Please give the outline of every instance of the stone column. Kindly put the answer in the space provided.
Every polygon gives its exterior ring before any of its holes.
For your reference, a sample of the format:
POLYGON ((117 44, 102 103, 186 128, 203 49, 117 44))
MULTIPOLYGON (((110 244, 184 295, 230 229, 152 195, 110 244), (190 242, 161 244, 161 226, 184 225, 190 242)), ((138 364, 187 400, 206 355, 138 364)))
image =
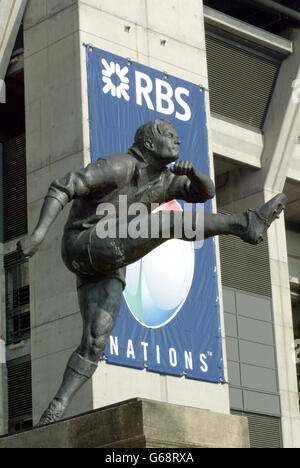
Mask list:
MULTIPOLYGON (((293 99, 294 89, 292 85, 295 80, 300 78, 300 37, 299 30, 291 30, 289 36, 294 45, 294 53, 287 58, 282 64, 270 105, 263 130, 264 138, 264 149, 261 160, 261 169, 254 172, 244 168, 233 171, 230 177, 229 188, 222 189, 219 194, 223 207, 235 212, 243 210, 251 206, 255 207, 283 191, 289 169, 300 132, 300 104, 293 99)), ((281 216, 268 231, 270 269, 271 279, 275 337, 276 345, 279 389, 281 400, 283 441, 285 447, 300 447, 300 423, 298 403, 298 395, 295 364, 293 358, 293 328, 286 242, 284 216, 281 216)))
MULTIPOLYGON (((276 345, 277 352, 278 376, 281 400, 283 443, 285 447, 293 448, 300 447, 300 422, 296 370, 294 358, 294 340, 287 252, 284 221, 283 216, 269 233, 269 249, 276 345)), ((295 101, 294 94, 293 81, 300 78, 300 35, 299 30, 291 30, 289 38, 294 42, 294 52, 282 65, 276 90, 274 94, 265 128, 265 146, 264 159, 265 165, 269 167, 265 182, 265 188, 268 197, 283 190, 287 175, 297 143, 297 139, 300 133, 300 104, 295 101)))

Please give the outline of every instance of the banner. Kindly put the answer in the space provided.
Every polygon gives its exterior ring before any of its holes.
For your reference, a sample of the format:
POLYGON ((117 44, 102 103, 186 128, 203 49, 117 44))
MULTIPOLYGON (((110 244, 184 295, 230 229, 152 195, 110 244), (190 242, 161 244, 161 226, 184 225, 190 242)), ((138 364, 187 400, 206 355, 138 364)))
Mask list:
MULTIPOLYGON (((145 367, 150 371, 212 382, 223 382, 223 368, 215 246, 214 239, 210 238, 201 245, 172 239, 156 249, 140 261, 128 267, 126 279, 127 284, 119 316, 104 353, 109 363, 141 369, 145 367)), ((92 160, 115 153, 126 153, 133 143, 136 129, 153 118, 166 118, 172 123, 181 140, 180 159, 192 161, 197 169, 209 175, 208 137, 205 104, 205 90, 196 85, 123 58, 92 47, 87 47, 91 150, 92 160)), ((175 200, 166 205, 162 209, 182 210, 183 203, 175 200)), ((211 211, 211 201, 204 204, 204 211, 211 211)))

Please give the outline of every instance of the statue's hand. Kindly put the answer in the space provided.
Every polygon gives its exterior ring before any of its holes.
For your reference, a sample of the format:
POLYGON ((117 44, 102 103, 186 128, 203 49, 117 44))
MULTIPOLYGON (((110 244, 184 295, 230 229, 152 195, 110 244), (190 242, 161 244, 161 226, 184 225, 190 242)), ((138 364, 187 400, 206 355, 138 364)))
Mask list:
POLYGON ((193 175, 195 170, 193 165, 192 162, 188 161, 178 161, 171 167, 171 171, 176 175, 180 176, 184 176, 184 175, 189 177, 193 175))
POLYGON ((31 235, 28 235, 21 239, 17 244, 17 250, 22 253, 22 254, 25 258, 29 258, 33 256, 36 252, 40 246, 41 243, 43 239, 35 232, 31 235))

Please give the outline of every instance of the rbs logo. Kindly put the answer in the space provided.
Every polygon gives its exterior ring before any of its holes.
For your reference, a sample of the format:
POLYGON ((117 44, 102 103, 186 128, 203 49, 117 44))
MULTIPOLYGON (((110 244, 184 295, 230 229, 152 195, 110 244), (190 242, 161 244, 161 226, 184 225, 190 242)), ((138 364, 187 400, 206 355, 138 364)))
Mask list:
POLYGON ((167 115, 171 115, 175 113, 176 118, 183 121, 188 121, 191 117, 191 110, 187 102, 183 98, 183 96, 189 97, 189 90, 182 87, 177 87, 174 91, 171 85, 167 82, 160 79, 155 79, 155 84, 156 98, 154 103, 151 97, 154 85, 150 77, 144 73, 136 71, 135 73, 136 89, 136 101, 138 105, 143 105, 143 100, 145 101, 148 108, 167 115), (175 101, 181 109, 175 112, 175 101))
MULTIPOLYGON (((169 82, 157 78, 153 80, 146 74, 139 71, 135 71, 135 94, 136 104, 140 106, 146 105, 149 110, 154 110, 166 115, 174 115, 178 119, 182 121, 189 121, 191 117, 191 109, 188 103, 188 99, 190 94, 189 90, 182 87, 173 88, 169 82)), ((130 82, 128 77, 129 67, 123 67, 122 70, 118 63, 110 62, 110 64, 104 59, 102 59, 102 80, 104 84, 103 91, 104 94, 110 93, 110 95, 119 99, 125 99, 128 103, 130 100, 130 82)))

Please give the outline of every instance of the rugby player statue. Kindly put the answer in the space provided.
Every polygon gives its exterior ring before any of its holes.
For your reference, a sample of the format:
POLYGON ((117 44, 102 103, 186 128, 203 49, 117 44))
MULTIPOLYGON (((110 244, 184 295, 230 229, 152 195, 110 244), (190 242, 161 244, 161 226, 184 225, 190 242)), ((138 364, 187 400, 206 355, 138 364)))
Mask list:
MULTIPOLYGON (((69 359, 60 388, 41 418, 38 426, 52 423, 62 418, 75 393, 94 373, 116 321, 120 308, 125 282, 126 266, 137 261, 167 240, 178 237, 180 219, 173 213, 168 213, 168 223, 164 222, 164 210, 152 210, 153 204, 161 204, 176 199, 194 203, 203 203, 215 196, 215 187, 211 179, 194 168, 190 161, 179 161, 180 138, 168 120, 156 119, 145 124, 137 130, 133 145, 126 154, 115 154, 101 158, 79 171, 72 171, 52 183, 44 201, 38 223, 33 233, 27 236, 18 243, 18 248, 26 259, 33 256, 38 249, 55 219, 68 203, 72 202, 69 218, 65 227, 62 242, 62 257, 67 268, 76 275, 79 304, 83 320, 83 334, 81 343, 69 359), (116 214, 115 224, 123 230, 128 222, 120 212, 120 196, 126 196, 128 206, 133 203, 142 203, 147 207, 144 222, 151 227, 148 236, 119 235, 119 228, 114 236, 99 236, 97 226, 104 214, 99 214, 99 207, 110 202, 114 207, 116 214), (154 237, 150 235, 152 231, 159 233, 154 237)), ((202 213, 203 222, 199 223, 199 212, 192 212, 192 228, 188 234, 183 229, 182 240, 198 240, 201 228, 203 238, 224 234, 234 235, 251 244, 257 244, 264 240, 267 229, 285 207, 286 198, 284 194, 279 194, 257 209, 248 209, 245 213, 229 215, 202 213)))

